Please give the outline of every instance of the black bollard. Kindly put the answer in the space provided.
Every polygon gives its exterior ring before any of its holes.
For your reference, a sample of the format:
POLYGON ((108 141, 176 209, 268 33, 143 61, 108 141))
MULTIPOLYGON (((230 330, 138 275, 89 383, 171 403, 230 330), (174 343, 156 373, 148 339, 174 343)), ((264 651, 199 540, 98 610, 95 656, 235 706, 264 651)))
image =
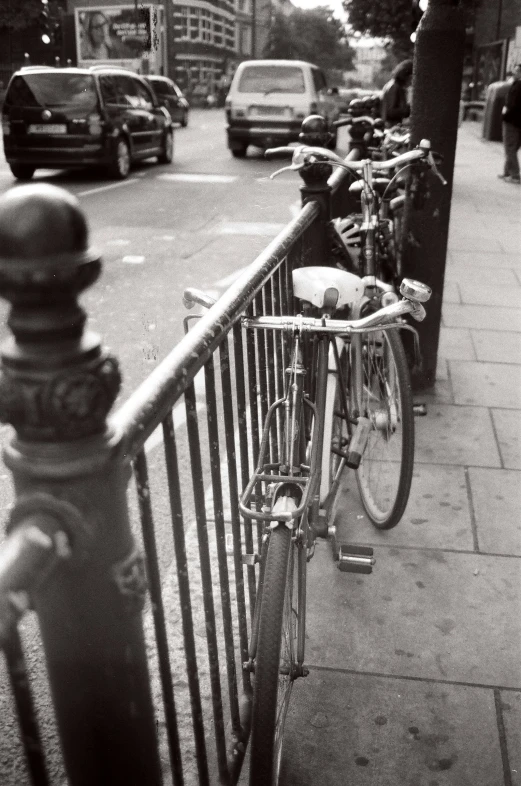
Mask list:
MULTIPOLYGON (((312 200, 319 205, 320 214, 311 231, 306 238, 306 243, 302 250, 303 266, 324 265, 330 264, 331 252, 327 227, 332 216, 331 209, 331 188, 327 182, 333 170, 329 163, 315 163, 304 166, 299 173, 305 184, 300 187, 302 203, 303 206, 312 200)), ((320 115, 310 115, 303 121, 299 140, 301 144, 312 146, 326 147, 331 139, 331 135, 328 131, 325 119, 320 115)))
POLYGON ((0 418, 14 427, 16 433, 4 451, 4 461, 13 473, 16 499, 9 527, 11 531, 31 520, 38 520, 45 534, 66 533, 69 555, 58 563, 30 598, 38 617, 66 768, 70 786, 159 786, 161 778, 141 616, 146 587, 142 555, 136 548, 129 525, 126 494, 129 473, 114 456, 112 437, 105 421, 120 389, 118 361, 101 347, 98 335, 85 331, 86 314, 77 301, 80 293, 95 282, 101 271, 100 256, 89 246, 86 220, 75 197, 52 185, 32 184, 10 190, 0 200, 0 295, 12 303, 8 321, 13 336, 2 349, 0 384, 0 418))

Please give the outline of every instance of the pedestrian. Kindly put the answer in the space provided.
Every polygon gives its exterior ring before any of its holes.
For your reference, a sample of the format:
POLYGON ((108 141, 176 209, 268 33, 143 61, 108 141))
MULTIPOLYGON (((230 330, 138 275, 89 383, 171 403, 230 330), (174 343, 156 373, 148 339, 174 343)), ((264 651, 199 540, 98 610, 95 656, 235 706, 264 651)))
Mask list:
POLYGON ((410 113, 410 105, 408 101, 407 89, 411 82, 413 67, 413 63, 411 59, 403 61, 397 65, 392 74, 392 77, 384 86, 381 93, 381 116, 387 127, 402 123, 405 118, 409 117, 410 113))
POLYGON ((502 111, 502 130, 505 158, 503 173, 497 176, 506 182, 520 184, 520 167, 518 157, 518 151, 521 146, 521 62, 513 67, 512 80, 505 99, 505 104, 502 111))

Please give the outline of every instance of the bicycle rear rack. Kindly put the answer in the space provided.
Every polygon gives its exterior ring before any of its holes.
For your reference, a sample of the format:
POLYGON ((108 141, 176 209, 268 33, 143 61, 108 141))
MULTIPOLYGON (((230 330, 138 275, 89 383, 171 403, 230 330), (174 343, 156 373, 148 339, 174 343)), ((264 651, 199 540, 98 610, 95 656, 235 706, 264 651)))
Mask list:
MULTIPOLYGON (((266 521, 273 521, 272 508, 277 496, 276 492, 282 485, 287 486, 292 485, 298 488, 300 496, 299 503, 295 510, 277 513, 277 521, 287 522, 300 518, 314 496, 318 487, 316 468, 316 456, 315 441, 312 436, 310 444, 310 466, 301 464, 299 469, 303 474, 295 474, 289 471, 296 468, 284 468, 281 462, 270 462, 266 460, 269 449, 269 434, 272 421, 278 408, 284 404, 286 396, 274 402, 269 408, 264 425, 257 466, 244 491, 239 501, 239 508, 242 515, 247 518, 266 521), (267 492, 264 496, 265 503, 260 511, 251 506, 251 501, 258 483, 268 484, 267 492)), ((315 405, 304 396, 303 402, 316 413, 315 405)))

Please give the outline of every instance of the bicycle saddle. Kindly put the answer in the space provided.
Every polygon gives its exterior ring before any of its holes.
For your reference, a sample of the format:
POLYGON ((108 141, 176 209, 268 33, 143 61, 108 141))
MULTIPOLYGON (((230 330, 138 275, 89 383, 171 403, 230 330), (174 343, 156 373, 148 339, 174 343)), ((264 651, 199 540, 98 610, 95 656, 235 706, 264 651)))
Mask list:
POLYGON ((357 301, 364 295, 364 284, 359 277, 347 271, 320 266, 301 267, 292 272, 294 296, 311 303, 320 309, 328 307, 339 308, 357 301))

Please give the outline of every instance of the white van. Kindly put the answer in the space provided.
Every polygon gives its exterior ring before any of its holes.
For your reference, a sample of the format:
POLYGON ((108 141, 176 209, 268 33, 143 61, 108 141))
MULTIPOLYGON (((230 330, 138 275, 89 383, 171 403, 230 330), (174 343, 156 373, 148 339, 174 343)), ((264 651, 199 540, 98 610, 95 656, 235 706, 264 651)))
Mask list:
POLYGON ((278 145, 284 145, 298 140, 302 122, 309 114, 321 114, 327 120, 329 130, 335 135, 331 147, 336 142, 336 134, 331 124, 339 115, 338 103, 328 89, 324 73, 316 66, 307 62, 294 60, 251 60, 240 63, 235 74, 225 103, 228 146, 234 157, 244 157, 249 143, 265 148, 278 145))

